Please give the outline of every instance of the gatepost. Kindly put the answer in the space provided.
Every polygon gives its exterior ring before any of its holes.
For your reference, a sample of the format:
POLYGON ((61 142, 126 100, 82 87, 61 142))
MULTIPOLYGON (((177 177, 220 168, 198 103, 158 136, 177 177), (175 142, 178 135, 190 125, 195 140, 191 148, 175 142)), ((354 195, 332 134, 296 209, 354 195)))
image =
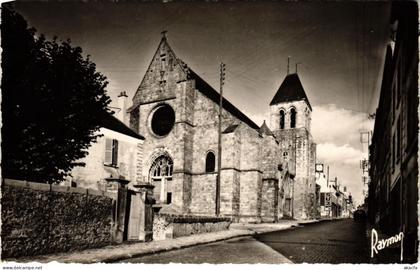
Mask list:
POLYGON ((130 181, 124 179, 114 178, 105 179, 108 183, 107 187, 107 191, 117 193, 116 205, 114 206, 113 213, 113 220, 111 232, 112 236, 112 242, 118 244, 123 242, 124 238, 125 215, 126 211, 127 197, 127 192, 128 190, 127 185, 130 181))
POLYGON ((140 220, 139 221, 139 240, 142 241, 148 242, 153 240, 153 209, 152 207, 155 201, 153 197, 153 192, 154 186, 148 182, 138 182, 132 186, 135 187, 140 196, 135 196, 139 201, 140 220))

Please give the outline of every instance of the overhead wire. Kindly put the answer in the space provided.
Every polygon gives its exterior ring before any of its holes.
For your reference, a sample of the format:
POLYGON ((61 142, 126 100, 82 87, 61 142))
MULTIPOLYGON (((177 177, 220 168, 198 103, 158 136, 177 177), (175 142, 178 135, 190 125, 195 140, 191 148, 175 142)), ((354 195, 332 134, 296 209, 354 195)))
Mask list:
POLYGON ((304 39, 305 39, 311 35, 315 34, 318 29, 318 25, 312 25, 312 27, 306 27, 303 31, 299 32, 281 44, 273 43, 273 45, 267 48, 263 51, 257 53, 257 60, 250 58, 246 61, 240 64, 245 67, 241 71, 237 71, 240 75, 245 73, 249 70, 258 66, 256 63, 265 63, 268 59, 273 58, 271 54, 266 51, 271 51, 275 49, 277 52, 281 52, 287 49, 290 45, 295 44, 304 39))

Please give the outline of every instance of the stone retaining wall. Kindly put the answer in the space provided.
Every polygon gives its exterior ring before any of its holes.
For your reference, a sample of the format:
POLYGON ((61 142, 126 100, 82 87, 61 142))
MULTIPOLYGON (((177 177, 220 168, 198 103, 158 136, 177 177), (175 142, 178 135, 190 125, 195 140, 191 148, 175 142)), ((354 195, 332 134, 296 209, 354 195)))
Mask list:
POLYGON ((224 217, 217 217, 195 216, 175 215, 161 214, 157 214, 154 216, 153 231, 153 240, 161 240, 174 238, 196 234, 219 231, 228 229, 231 223, 231 219, 224 217))
POLYGON ((61 252, 99 247, 111 244, 111 231, 113 199, 111 194, 95 190, 36 183, 5 179, 2 184, 1 213, 2 226, 1 230, 2 258, 11 258, 61 252))

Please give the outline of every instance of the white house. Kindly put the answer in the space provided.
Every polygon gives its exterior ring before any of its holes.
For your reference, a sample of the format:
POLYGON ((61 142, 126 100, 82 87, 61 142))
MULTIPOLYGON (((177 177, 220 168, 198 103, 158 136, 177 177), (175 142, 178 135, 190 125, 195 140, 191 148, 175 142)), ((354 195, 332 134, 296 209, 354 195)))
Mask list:
POLYGON ((144 137, 134 131, 124 124, 124 112, 127 95, 123 91, 118 98, 118 103, 119 107, 116 114, 119 119, 109 114, 105 115, 102 121, 102 126, 98 132, 102 136, 98 138, 96 143, 93 143, 88 150, 89 154, 82 160, 86 165, 83 167, 75 167, 72 171, 72 176, 68 179, 67 184, 74 186, 87 188, 98 189, 102 190, 106 182, 105 181, 106 178, 122 178, 132 182, 136 181, 141 169, 137 164, 141 164, 142 152, 142 148, 144 137))

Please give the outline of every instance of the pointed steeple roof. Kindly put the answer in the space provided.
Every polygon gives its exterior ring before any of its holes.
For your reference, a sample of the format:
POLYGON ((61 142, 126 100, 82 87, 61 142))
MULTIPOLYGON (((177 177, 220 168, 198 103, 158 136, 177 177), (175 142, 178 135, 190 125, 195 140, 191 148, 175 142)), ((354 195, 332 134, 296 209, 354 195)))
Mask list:
POLYGON ((297 73, 288 74, 280 86, 277 92, 270 103, 270 106, 281 103, 301 100, 305 100, 311 110, 312 108, 304 90, 301 82, 297 73))
POLYGON ((260 134, 268 135, 269 136, 273 136, 274 138, 274 134, 273 133, 267 125, 265 119, 259 130, 260 134))

